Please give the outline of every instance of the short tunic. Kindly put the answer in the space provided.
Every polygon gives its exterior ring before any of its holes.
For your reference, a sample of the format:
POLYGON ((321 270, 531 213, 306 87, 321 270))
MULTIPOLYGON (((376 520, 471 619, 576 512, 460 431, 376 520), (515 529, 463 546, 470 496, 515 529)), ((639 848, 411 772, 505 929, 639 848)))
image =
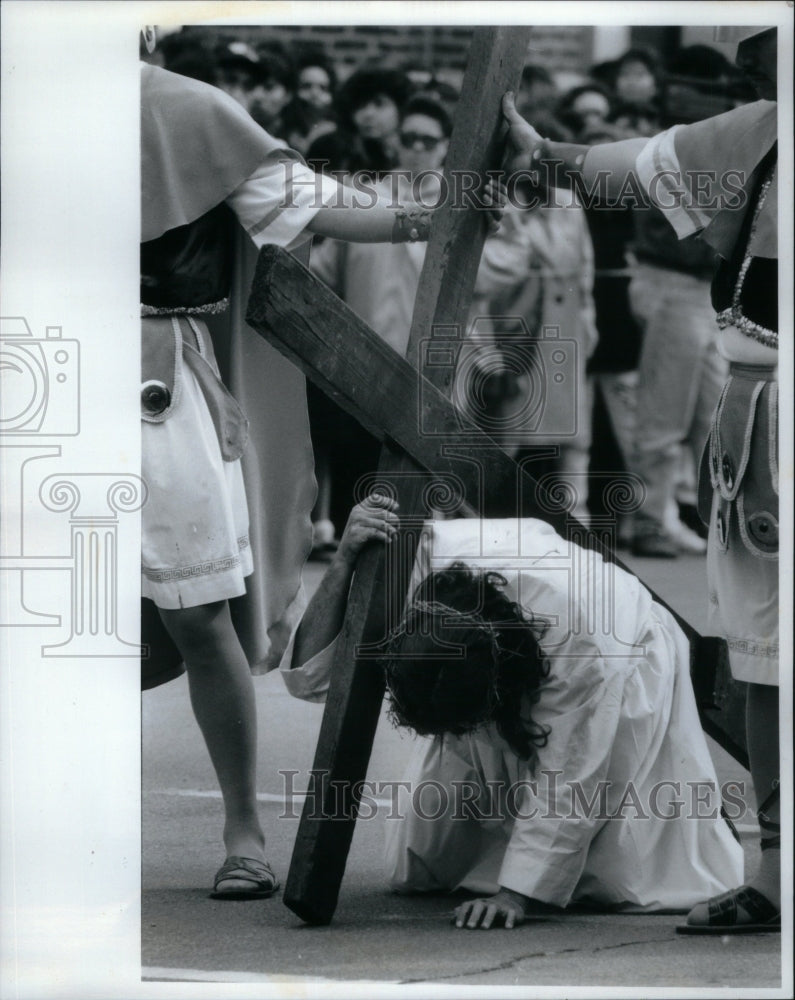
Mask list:
MULTIPOLYGON (((142 513, 142 593, 163 608, 191 607, 245 594, 244 578, 253 572, 247 501, 239 457, 224 457, 208 403, 207 383, 199 384, 191 366, 182 362, 186 351, 193 347, 218 374, 210 334, 200 315, 189 315, 196 302, 180 301, 160 307, 158 315, 144 315, 145 333, 178 338, 171 404, 166 413, 154 419, 145 415, 142 433, 142 471, 149 495, 142 513)), ((145 129, 146 142, 143 149, 144 237, 158 239, 178 225, 190 225, 225 202, 257 248, 271 243, 291 249, 308 240, 305 227, 318 210, 337 195, 337 183, 315 175, 278 141, 261 131, 228 96, 215 89, 148 67, 143 68, 145 110, 156 122, 145 129), (186 130, 183 143, 196 142, 196 128, 202 128, 198 149, 183 153, 182 143, 174 140, 170 118, 179 119, 186 130), (237 161, 234 153, 235 141, 240 141, 241 155, 237 161), (190 129, 183 123, 194 115, 198 116, 190 129), (217 128, 206 125, 208 115, 217 128)), ((201 297, 201 278, 193 284, 201 297)), ((278 469, 280 477, 290 470, 278 469)))
MULTIPOLYGON (((248 510, 240 461, 223 461, 216 428, 197 378, 187 366, 182 364, 175 412, 162 422, 142 421, 142 475, 147 487, 147 500, 142 512, 142 595, 162 608, 189 607, 242 595, 246 591, 244 580, 253 570, 249 533, 248 510)), ((177 320, 183 337, 193 339, 202 354, 213 353, 207 325, 183 317, 177 320)), ((171 318, 144 318, 144 326, 171 327, 171 318)), ((161 335, 171 336, 171 329, 165 329, 161 335)))

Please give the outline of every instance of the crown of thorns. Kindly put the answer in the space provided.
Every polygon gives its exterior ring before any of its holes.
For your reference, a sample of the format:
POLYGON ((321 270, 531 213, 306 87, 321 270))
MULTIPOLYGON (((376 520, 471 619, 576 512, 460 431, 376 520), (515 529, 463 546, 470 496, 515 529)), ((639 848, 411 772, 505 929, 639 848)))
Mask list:
POLYGON ((462 611, 439 601, 414 600, 400 624, 391 631, 388 641, 388 651, 396 651, 406 635, 415 635, 414 627, 417 620, 424 618, 446 627, 471 629, 488 636, 494 648, 495 654, 503 651, 499 643, 499 632, 494 623, 476 611, 462 611))
MULTIPOLYGON (((461 644, 467 647, 475 637, 481 649, 486 640, 489 655, 485 658, 488 669, 485 687, 485 699, 479 710, 461 721, 461 731, 469 730, 491 720, 494 712, 503 702, 498 682, 500 658, 509 655, 516 655, 514 650, 503 645, 500 640, 500 626, 474 611, 461 611, 442 602, 418 600, 413 602, 401 623, 392 630, 386 643, 387 660, 385 664, 386 683, 392 703, 392 715, 399 723, 402 716, 406 716, 406 709, 395 689, 393 681, 401 663, 412 659, 411 641, 416 638, 425 643, 429 639, 439 641, 439 637, 434 628, 434 622, 447 629, 468 630, 460 636, 461 644), (430 623, 430 631, 418 631, 416 627, 419 620, 430 623)), ((427 655, 427 647, 423 652, 427 655)))

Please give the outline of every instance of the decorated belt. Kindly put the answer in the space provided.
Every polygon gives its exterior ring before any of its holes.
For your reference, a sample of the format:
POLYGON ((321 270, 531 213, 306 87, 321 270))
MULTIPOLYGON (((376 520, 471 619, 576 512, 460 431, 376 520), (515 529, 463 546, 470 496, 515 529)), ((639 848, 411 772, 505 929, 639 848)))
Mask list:
POLYGON ((742 334, 770 348, 778 349, 778 332, 766 328, 743 315, 739 304, 734 304, 716 315, 717 326, 722 330, 728 327, 734 327, 742 334))
POLYGON ((201 315, 220 314, 228 309, 229 299, 225 298, 219 301, 202 305, 188 306, 172 306, 158 307, 144 304, 140 305, 141 317, 185 315, 201 315))

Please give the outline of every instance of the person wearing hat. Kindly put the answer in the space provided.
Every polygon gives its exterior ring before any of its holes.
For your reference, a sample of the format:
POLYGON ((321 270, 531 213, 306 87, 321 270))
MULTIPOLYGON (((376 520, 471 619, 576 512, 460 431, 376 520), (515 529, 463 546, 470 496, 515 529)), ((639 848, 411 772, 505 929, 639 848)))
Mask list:
POLYGON ((597 198, 608 203, 622 202, 622 193, 637 203, 639 193, 661 209, 680 239, 699 232, 721 258, 712 283, 712 300, 721 334, 718 347, 731 368, 714 416, 700 474, 700 513, 709 522, 708 581, 711 626, 726 638, 733 677, 747 683, 747 739, 762 838, 762 859, 757 873, 744 885, 694 906, 680 932, 695 934, 749 933, 780 930, 778 550, 778 365, 776 28, 730 29, 737 46, 736 63, 753 82, 760 100, 706 120, 671 128, 655 136, 590 147, 548 142, 517 113, 511 93, 504 97, 504 112, 510 128, 509 170, 539 169, 550 184, 595 186, 599 178, 604 186, 597 198))
POLYGON ((292 99, 295 88, 295 74, 293 64, 285 49, 279 46, 267 48, 259 52, 243 41, 234 41, 221 46, 216 55, 217 85, 241 104, 261 127, 265 129, 273 136, 283 138, 282 112, 292 99))

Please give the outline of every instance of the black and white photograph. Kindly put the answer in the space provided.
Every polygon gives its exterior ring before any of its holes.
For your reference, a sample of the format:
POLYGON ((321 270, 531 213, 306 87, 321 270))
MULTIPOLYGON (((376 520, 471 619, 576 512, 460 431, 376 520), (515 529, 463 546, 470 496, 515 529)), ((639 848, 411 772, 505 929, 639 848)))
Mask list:
POLYGON ((783 2, 694 3, 134 2, 2 0, 2 298, 0 302, 0 1000, 318 997, 783 997, 792 996, 793 5, 783 2))

